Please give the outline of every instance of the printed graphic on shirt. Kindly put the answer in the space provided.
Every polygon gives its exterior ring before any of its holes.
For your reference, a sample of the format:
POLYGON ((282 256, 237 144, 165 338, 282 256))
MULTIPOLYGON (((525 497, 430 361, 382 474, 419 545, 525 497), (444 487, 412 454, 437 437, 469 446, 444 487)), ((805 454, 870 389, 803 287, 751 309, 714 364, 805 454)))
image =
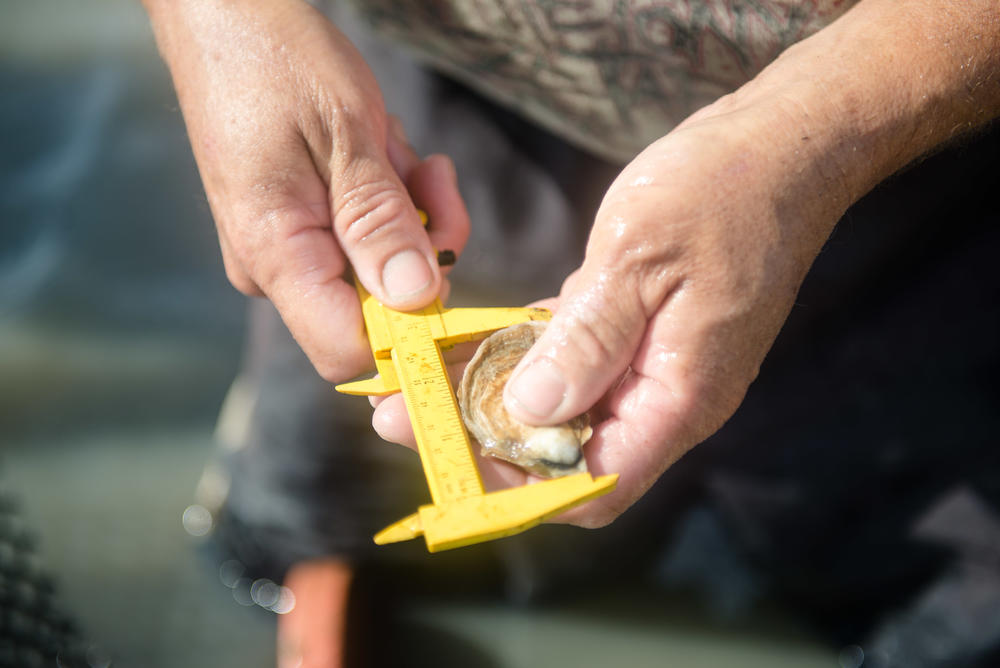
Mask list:
POLYGON ((356 0, 359 10, 383 35, 413 48, 431 63, 502 103, 515 108, 554 131, 605 156, 626 160, 695 110, 742 85, 791 44, 824 27, 854 3, 845 0, 356 0))

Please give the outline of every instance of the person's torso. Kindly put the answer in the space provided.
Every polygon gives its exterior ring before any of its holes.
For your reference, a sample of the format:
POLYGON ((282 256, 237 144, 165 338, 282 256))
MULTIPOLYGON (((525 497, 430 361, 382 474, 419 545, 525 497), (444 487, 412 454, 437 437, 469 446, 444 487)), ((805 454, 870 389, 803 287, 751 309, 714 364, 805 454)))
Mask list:
POLYGON ((692 113, 750 79, 788 46, 826 26, 857 0, 355 0, 359 9, 384 36, 412 48, 432 64, 505 105, 511 106, 554 132, 606 157, 626 160, 692 113))

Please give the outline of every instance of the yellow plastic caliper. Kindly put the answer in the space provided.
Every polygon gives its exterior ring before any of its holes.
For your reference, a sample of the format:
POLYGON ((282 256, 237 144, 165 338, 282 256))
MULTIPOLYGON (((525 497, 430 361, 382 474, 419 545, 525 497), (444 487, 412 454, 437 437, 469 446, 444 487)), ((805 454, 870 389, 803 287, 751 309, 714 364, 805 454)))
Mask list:
POLYGON ((588 472, 486 493, 440 351, 461 342, 480 339, 498 329, 529 320, 548 320, 551 316, 547 310, 535 308, 444 308, 439 300, 419 311, 403 312, 384 307, 356 281, 368 335, 378 374, 375 378, 338 385, 336 390, 348 394, 381 396, 402 391, 433 502, 375 534, 374 540, 379 545, 412 539, 423 534, 430 553, 517 534, 564 511, 615 489, 617 473, 593 478, 588 472))

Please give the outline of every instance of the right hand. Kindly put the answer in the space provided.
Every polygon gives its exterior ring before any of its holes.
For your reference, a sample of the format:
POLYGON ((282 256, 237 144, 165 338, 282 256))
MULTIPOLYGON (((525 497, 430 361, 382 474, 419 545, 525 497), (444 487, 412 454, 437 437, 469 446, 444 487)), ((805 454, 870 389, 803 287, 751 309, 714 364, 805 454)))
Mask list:
POLYGON ((358 52, 326 18, 302 1, 146 0, 160 49, 171 71, 195 156, 217 227, 227 276, 241 293, 268 296, 319 373, 332 383, 357 376, 372 364, 357 295, 348 270, 352 269, 371 294, 387 305, 405 311, 430 303, 446 286, 434 249, 462 250, 470 227, 450 159, 439 155, 421 161, 407 144, 398 121, 387 116, 376 80, 358 52), (425 209, 434 223, 425 232, 415 207, 425 209))

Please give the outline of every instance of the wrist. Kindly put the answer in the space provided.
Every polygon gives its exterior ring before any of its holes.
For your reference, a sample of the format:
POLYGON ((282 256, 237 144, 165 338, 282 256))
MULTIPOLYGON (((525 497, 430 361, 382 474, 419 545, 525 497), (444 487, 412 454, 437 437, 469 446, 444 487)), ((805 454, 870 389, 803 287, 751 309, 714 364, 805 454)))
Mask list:
POLYGON ((959 4, 938 0, 864 0, 826 29, 786 50, 774 63, 734 95, 729 104, 779 107, 784 128, 771 128, 784 147, 795 146, 794 155, 803 162, 802 171, 814 170, 825 184, 836 187, 848 206, 888 176, 937 148, 1000 115, 1000 7, 994 2, 974 0, 959 4))

